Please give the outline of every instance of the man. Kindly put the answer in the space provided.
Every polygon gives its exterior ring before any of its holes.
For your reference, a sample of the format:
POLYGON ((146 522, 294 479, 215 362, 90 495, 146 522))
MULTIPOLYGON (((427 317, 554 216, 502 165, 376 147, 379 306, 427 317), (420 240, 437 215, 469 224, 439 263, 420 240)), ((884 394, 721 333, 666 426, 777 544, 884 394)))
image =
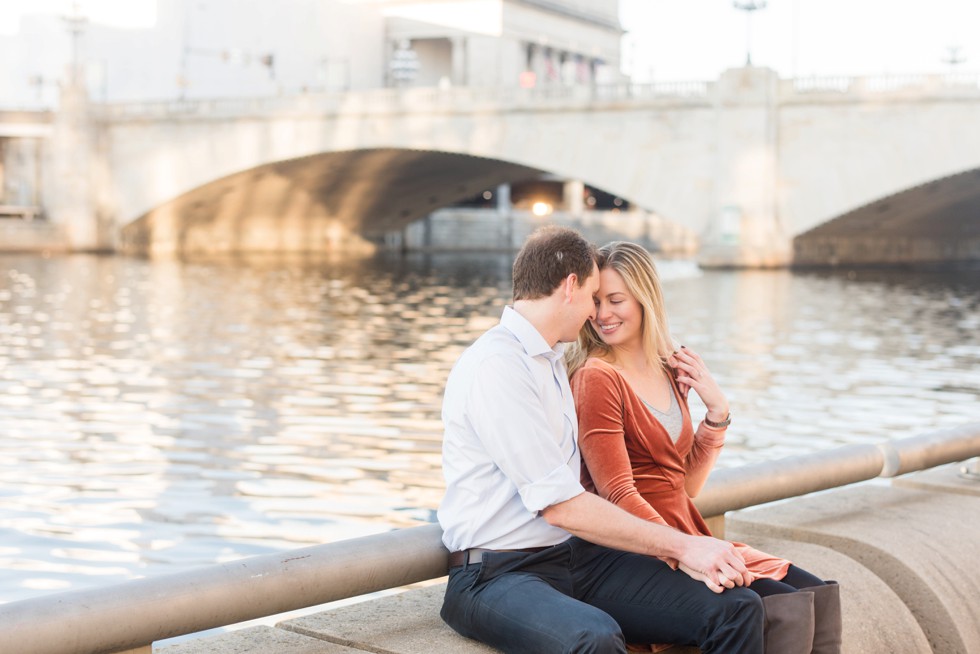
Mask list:
POLYGON ((562 356, 563 343, 575 340, 582 325, 593 315, 599 276, 593 247, 573 230, 548 226, 533 233, 516 258, 513 270, 514 304, 504 310, 500 323, 478 339, 458 360, 447 381, 443 411, 444 430, 443 461, 447 490, 438 512, 450 558, 449 581, 441 615, 457 632, 508 652, 626 652, 626 642, 698 644, 704 653, 763 652, 763 615, 760 597, 742 586, 752 582, 744 564, 730 544, 712 538, 688 535, 635 517, 582 488, 579 482, 580 466, 575 409, 562 356), (677 562, 686 573, 674 569, 661 559, 677 562))

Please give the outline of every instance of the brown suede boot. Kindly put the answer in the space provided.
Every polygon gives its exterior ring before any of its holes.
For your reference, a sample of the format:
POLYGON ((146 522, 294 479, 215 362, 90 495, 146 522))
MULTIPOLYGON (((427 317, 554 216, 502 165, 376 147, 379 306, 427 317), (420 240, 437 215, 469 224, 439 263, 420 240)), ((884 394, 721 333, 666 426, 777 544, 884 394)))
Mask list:
POLYGON ((795 592, 770 595, 762 598, 765 611, 764 650, 766 654, 810 654, 814 636, 814 594, 808 591, 799 591, 795 592))
POLYGON ((815 622, 812 654, 840 654, 842 646, 842 620, 839 585, 836 581, 828 580, 825 585, 810 587, 803 590, 813 593, 815 622))

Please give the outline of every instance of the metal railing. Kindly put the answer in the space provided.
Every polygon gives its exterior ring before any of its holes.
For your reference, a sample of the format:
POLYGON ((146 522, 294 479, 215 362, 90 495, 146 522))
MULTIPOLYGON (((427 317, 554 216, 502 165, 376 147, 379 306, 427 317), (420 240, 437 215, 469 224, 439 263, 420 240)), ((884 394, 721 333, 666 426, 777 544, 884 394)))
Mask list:
POLYGON ((735 510, 881 477, 891 477, 980 456, 980 423, 970 423, 962 426, 877 444, 854 445, 735 468, 715 470, 695 504, 704 516, 713 516, 735 510))
MULTIPOLYGON (((434 524, 257 557, 94 589, 71 591, 0 605, 0 651, 21 654, 91 654, 95 652, 115 652, 149 645, 154 641, 290 611, 440 577, 447 573, 447 552, 442 544, 440 526, 434 524)), ((708 518, 728 511, 884 476, 888 477, 980 456, 980 422, 877 445, 856 445, 715 472, 696 504, 708 518)))

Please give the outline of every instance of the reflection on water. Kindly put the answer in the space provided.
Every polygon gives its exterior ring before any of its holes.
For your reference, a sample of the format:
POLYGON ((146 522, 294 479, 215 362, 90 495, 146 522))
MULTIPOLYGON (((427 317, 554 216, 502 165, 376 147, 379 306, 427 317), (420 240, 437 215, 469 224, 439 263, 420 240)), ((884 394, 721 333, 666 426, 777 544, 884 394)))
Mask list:
POLYGON ((669 285, 667 293, 675 329, 690 343, 703 350, 731 399, 738 426, 730 429, 730 443, 720 461, 724 465, 785 456, 848 443, 871 442, 903 437, 980 418, 980 282, 975 275, 928 273, 793 274, 784 272, 705 273, 702 277, 669 285))
MULTIPOLYGON (((262 260, 188 263, 80 256, 57 258, 2 255, 0 270, 0 603, 65 588, 95 585, 431 521, 442 491, 439 412, 444 377, 461 350, 495 321, 509 296, 509 257, 493 255, 340 261, 262 260)), ((856 276, 774 272, 700 272, 688 262, 662 264, 674 335, 703 355, 731 397, 734 421, 720 465, 729 466, 856 442, 873 442, 980 419, 980 283, 968 276, 877 274, 856 276)))

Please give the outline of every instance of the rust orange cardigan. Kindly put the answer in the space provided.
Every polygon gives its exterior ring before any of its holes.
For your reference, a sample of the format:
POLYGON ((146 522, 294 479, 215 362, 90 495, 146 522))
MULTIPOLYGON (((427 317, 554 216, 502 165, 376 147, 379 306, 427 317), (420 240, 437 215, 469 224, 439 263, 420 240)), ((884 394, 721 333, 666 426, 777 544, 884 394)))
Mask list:
MULTIPOLYGON (((708 450, 695 435, 686 400, 670 380, 683 417, 683 427, 676 443, 617 371, 609 364, 597 358, 591 358, 570 378, 579 422, 579 442, 583 461, 582 482, 586 489, 596 493, 638 517, 673 527, 688 534, 712 535, 685 488, 685 479, 688 471, 694 468, 708 450)), ((758 577, 781 579, 786 575, 790 562, 759 551, 744 544, 733 542, 751 572, 758 577)))

